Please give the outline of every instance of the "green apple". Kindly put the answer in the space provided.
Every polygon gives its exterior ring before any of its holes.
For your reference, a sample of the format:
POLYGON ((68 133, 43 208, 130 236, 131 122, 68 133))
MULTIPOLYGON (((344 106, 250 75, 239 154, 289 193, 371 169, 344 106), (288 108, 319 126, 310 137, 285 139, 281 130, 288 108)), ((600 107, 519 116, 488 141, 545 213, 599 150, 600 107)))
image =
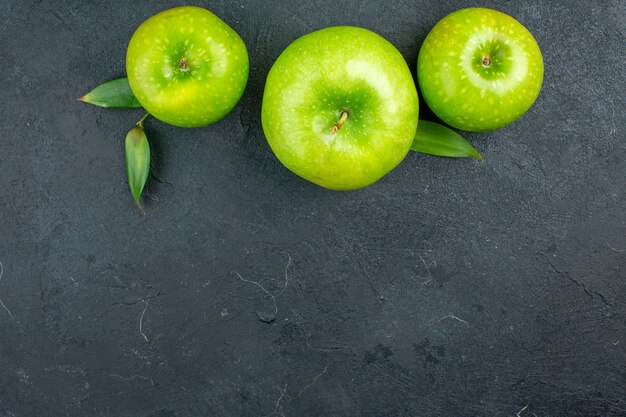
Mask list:
POLYGON ((423 96, 427 104, 438 117, 453 127, 468 131, 486 131, 500 128, 515 121, 530 108, 538 96, 543 80, 543 62, 540 50, 531 33, 515 19, 498 11, 482 8, 469 8, 454 12, 440 21, 427 36, 419 53, 418 62, 418 81, 423 96))
POLYGON ((329 189, 340 190, 356 189, 372 184, 397 166, 407 154, 415 135, 418 121, 418 99, 415 84, 405 60, 396 48, 382 37, 368 30, 355 27, 331 27, 308 34, 296 40, 283 51, 269 72, 265 88, 262 107, 262 125, 269 144, 279 160, 289 169, 301 177, 329 189))
POLYGON ((226 116, 238 102, 246 86, 249 70, 248 54, 244 43, 234 30, 208 10, 197 7, 186 6, 166 10, 153 16, 140 25, 134 34, 128 47, 126 62, 127 75, 133 93, 144 108, 159 120, 179 127, 197 127, 210 124, 226 116))

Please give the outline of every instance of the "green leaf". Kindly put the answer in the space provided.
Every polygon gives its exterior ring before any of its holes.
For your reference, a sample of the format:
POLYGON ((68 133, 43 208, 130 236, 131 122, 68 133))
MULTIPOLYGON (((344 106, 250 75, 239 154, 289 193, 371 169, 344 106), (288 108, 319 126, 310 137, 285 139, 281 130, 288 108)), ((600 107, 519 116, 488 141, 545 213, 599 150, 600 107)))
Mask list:
POLYGON ((138 108, 142 107, 138 100, 134 96, 126 77, 123 77, 109 81, 100 85, 84 96, 78 99, 81 101, 98 106, 109 108, 138 108))
POLYGON ((482 155, 466 140, 460 135, 454 131, 440 124, 423 120, 419 120, 417 132, 411 147, 412 150, 421 153, 444 157, 471 157, 483 160, 482 155))
POLYGON ((147 180, 149 174, 150 164, 150 150, 148 141, 142 126, 138 125, 130 130, 126 137, 125 142, 126 161, 129 187, 133 197, 142 212, 144 211, 140 203, 140 197, 147 180))

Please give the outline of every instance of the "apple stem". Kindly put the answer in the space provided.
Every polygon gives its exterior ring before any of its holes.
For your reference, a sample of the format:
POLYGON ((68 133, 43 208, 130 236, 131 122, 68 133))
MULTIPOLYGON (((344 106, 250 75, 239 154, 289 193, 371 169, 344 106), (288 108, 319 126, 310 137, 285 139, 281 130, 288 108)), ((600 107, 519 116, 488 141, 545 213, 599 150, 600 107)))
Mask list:
POLYGON ((491 65, 491 60, 489 55, 484 55, 483 58, 482 62, 483 66, 488 67, 492 66, 491 65))
POLYGON ((135 124, 139 127, 143 127, 143 123, 148 116, 150 116, 150 113, 147 113, 135 124))
POLYGON ((332 134, 336 134, 341 128, 344 124, 348 118, 349 114, 347 111, 342 111, 341 114, 339 121, 332 127, 330 133, 332 134))

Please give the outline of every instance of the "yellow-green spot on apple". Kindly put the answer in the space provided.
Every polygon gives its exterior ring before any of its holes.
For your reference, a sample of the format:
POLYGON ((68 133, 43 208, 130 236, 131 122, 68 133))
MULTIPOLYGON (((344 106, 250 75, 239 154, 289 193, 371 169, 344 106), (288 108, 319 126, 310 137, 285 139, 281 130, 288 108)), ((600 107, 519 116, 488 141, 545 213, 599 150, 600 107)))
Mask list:
POLYGON ((427 104, 439 118, 451 126, 468 131, 488 131, 503 127, 515 121, 529 109, 537 98, 542 85, 544 69, 542 55, 534 37, 521 23, 506 14, 486 8, 468 8, 454 12, 440 21, 427 36, 418 55, 418 79, 421 92, 427 104))
POLYGON ((326 188, 337 190, 359 189, 376 182, 400 163, 407 154, 415 136, 418 120, 418 97, 414 82, 405 60, 396 48, 382 37, 366 29, 345 26, 327 28, 306 35, 296 40, 284 50, 270 70, 266 83, 262 106, 262 125, 269 144, 279 160, 289 169, 301 177, 326 188))
POLYGON ((129 84, 136 98, 147 111, 156 118, 169 124, 182 127, 198 127, 208 125, 225 117, 234 107, 242 96, 248 79, 249 61, 247 50, 243 41, 235 31, 210 11, 199 7, 183 6, 163 11, 153 16, 140 25, 132 37, 127 50, 126 65, 129 84))

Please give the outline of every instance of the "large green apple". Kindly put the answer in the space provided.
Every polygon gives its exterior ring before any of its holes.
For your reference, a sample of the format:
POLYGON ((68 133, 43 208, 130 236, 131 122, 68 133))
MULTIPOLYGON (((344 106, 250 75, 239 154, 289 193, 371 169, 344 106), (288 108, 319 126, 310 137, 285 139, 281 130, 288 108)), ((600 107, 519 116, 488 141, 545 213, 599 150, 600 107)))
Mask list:
POLYGON ((418 57, 418 80, 424 100, 437 116, 450 125, 466 131, 486 131, 500 128, 513 122, 526 112, 536 100, 542 84, 544 67, 541 52, 531 33, 515 19, 498 11, 482 8, 469 8, 457 11, 442 19, 426 37, 418 57))
POLYGON ((415 136, 418 120, 418 101, 416 88, 406 61, 395 47, 379 35, 365 29, 353 27, 331 27, 308 34, 298 39, 286 48, 270 70, 266 83, 262 107, 262 121, 264 132, 273 151, 284 165, 298 175, 321 186, 337 190, 357 189, 372 184, 398 165, 406 155, 415 136))
POLYGON ((179 127, 197 127, 210 124, 226 116, 238 102, 246 86, 249 69, 248 55, 244 42, 233 29, 208 10, 197 7, 186 6, 166 10, 148 19, 136 30, 129 44, 126 60, 127 75, 133 93, 144 108, 159 120, 179 127))

